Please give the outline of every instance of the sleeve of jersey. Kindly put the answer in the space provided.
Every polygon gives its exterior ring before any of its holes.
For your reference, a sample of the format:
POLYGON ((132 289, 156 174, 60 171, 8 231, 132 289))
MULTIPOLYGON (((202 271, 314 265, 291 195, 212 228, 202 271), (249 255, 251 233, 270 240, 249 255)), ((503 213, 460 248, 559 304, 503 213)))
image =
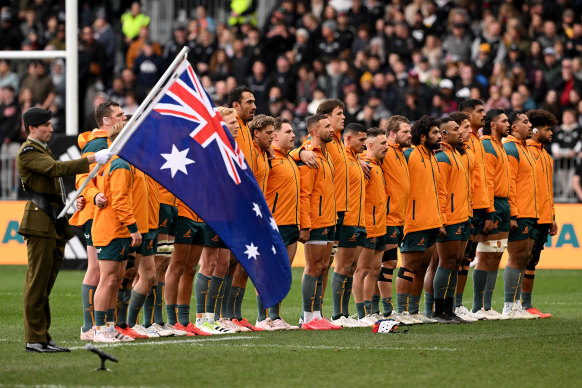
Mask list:
POLYGON ((130 205, 129 200, 131 193, 131 187, 130 183, 131 181, 129 169, 122 168, 118 168, 112 171, 111 171, 108 177, 110 180, 110 187, 112 199, 112 206, 121 224, 127 226, 131 234, 138 230, 131 206, 130 205))
MULTIPOLYGON (((93 201, 95 197, 99 192, 95 184, 95 180, 93 179, 88 182, 88 183, 84 190, 81 192, 81 196, 85 196, 86 200, 93 201)), ((76 174, 76 188, 80 187, 90 174, 84 173, 82 174, 76 174)), ((97 165, 94 163, 89 166, 90 171, 97 165)))
POLYGON ((298 166, 300 175, 300 229, 311 229, 311 216, 310 212, 311 208, 311 198, 314 186, 316 170, 309 167, 306 165, 302 164, 298 166))
POLYGON ((449 162, 443 160, 438 162, 439 169, 438 190, 438 202, 442 220, 443 224, 447 224, 446 218, 447 200, 448 200, 447 185, 448 177, 450 173, 451 166, 449 162))
POLYGON ((518 170, 519 162, 513 154, 508 152, 508 157, 510 165, 510 182, 509 199, 509 203, 510 207, 511 217, 514 218, 518 216, 517 203, 517 197, 516 186, 518 170))
POLYGON ((490 202, 490 207, 488 213, 495 213, 494 203, 495 183, 495 169, 497 162, 497 154, 486 149, 485 148, 484 156, 486 176, 486 180, 487 186, 490 202))
POLYGON ((552 209, 552 220, 555 221, 555 215, 554 194, 553 184, 551 182, 553 182, 553 160, 548 155, 549 163, 548 173, 549 175, 549 179, 548 181, 550 182, 549 187, 550 193, 551 198, 550 198, 552 209))
POLYGON ((304 143, 299 147, 294 149, 289 152, 289 156, 296 162, 300 162, 301 161, 300 157, 300 153, 305 150, 306 145, 310 144, 310 140, 308 139, 306 139, 304 143))

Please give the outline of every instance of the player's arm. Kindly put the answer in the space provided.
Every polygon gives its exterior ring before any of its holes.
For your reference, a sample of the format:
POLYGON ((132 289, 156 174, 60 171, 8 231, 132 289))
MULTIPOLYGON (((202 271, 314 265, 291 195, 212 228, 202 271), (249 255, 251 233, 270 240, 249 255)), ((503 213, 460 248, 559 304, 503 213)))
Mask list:
POLYGON ((511 218, 515 219, 518 217, 517 202, 517 178, 519 166, 519 152, 513 142, 505 143, 504 147, 508 156, 510 167, 510 179, 509 183, 510 187, 509 194, 509 201, 511 216, 511 218))
POLYGON ((131 195, 131 175, 129 168, 116 168, 109 172, 108 178, 110 181, 111 201, 111 205, 114 210, 117 217, 121 224, 127 227, 132 237, 132 246, 138 246, 141 244, 141 234, 139 233, 136 221, 133 215, 133 210, 130 205, 128 199, 131 195))
POLYGON ((300 183, 300 230, 311 229, 312 224, 310 210, 311 212, 311 200, 316 178, 317 171, 303 163, 299 163, 300 183))
POLYGON ((444 152, 440 152, 437 156, 439 171, 437 183, 438 201, 439 208, 443 225, 447 224, 446 217, 446 211, 447 207, 448 197, 447 187, 448 179, 451 169, 450 161, 448 157, 444 152))
POLYGON ((483 142, 484 150, 485 150, 484 155, 486 178, 487 188, 489 196, 490 204, 490 208, 488 209, 488 213, 495 213, 494 203, 495 183, 495 173, 498 161, 498 157, 497 153, 493 147, 492 141, 487 139, 483 142))

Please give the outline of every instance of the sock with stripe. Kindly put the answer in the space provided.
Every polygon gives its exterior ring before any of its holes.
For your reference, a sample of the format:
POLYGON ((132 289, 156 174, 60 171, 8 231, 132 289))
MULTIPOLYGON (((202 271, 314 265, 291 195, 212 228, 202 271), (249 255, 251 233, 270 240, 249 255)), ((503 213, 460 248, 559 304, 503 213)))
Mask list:
POLYGON ((521 297, 522 307, 527 310, 528 309, 533 307, 531 300, 532 300, 532 292, 525 292, 521 291, 521 297))
POLYGON ((416 296, 417 295, 410 295, 409 298, 409 303, 408 310, 411 315, 413 315, 419 313, 419 309, 420 295, 416 296))
POLYGON ((128 314, 127 323, 130 328, 136 324, 138 317, 140 311, 146 299, 146 295, 138 293, 134 290, 131 291, 131 296, 128 310, 128 314))
POLYGON ((343 299, 345 294, 346 284, 348 280, 348 276, 339 274, 334 271, 332 275, 331 283, 332 289, 332 303, 333 307, 332 318, 333 320, 337 319, 344 314, 343 309, 343 299))
POLYGON ((256 295, 256 298, 258 313, 257 321, 262 321, 266 319, 267 317, 267 311, 263 304, 262 300, 259 295, 256 295))
POLYGON ((81 292, 83 308, 83 318, 84 320, 82 330, 83 332, 87 332, 89 330, 95 325, 94 318, 94 295, 97 287, 89 285, 82 284, 82 288, 81 292))
POLYGON ((450 281, 452 275, 452 271, 440 266, 438 266, 436 270, 433 282, 434 294, 434 299, 444 299, 449 287, 450 281))
POLYGON ((211 278, 198 272, 195 279, 194 284, 195 293, 196 301, 196 314, 203 314, 207 312, 205 310, 211 278))
POLYGON ((321 314, 322 305, 323 285, 324 277, 325 276, 321 275, 317 278, 316 289, 314 308, 314 312, 317 314, 318 311, 320 316, 321 314))
POLYGON ((166 304, 166 311, 168 322, 168 324, 172 326, 176 324, 178 322, 177 317, 177 305, 175 304, 170 305, 166 304))
POLYGON ((311 276, 304 273, 302 284, 302 290, 303 312, 311 312, 315 311, 314 309, 316 293, 317 285, 317 278, 311 276))
POLYGON ((512 303, 519 300, 519 284, 522 272, 519 270, 506 265, 503 276, 504 280, 504 303, 512 303))
POLYGON ((246 289, 244 288, 236 287, 232 287, 231 290, 234 291, 236 296, 234 306, 234 314, 237 319, 240 320, 242 319, 242 304, 244 297, 244 296, 246 289))
POLYGON ((433 316, 434 310, 434 306, 435 298, 433 293, 424 292, 425 311, 425 315, 430 318, 433 316))
POLYGON ((224 277, 224 283, 221 292, 220 302, 221 304, 220 311, 215 311, 215 321, 216 319, 216 314, 219 314, 219 320, 221 317, 230 318, 234 317, 227 315, 227 310, 228 300, 232 284, 233 277, 228 275, 224 277))
POLYGON ((451 272, 451 276, 448 289, 447 291, 446 298, 455 298, 458 279, 458 271, 456 270, 451 272))
POLYGON ((108 308, 106 311, 106 322, 115 322, 116 320, 116 315, 115 313, 116 309, 114 308, 108 308))
POLYGON ((498 270, 492 271, 487 271, 487 281, 483 301, 483 303, 485 310, 491 309, 492 303, 492 298, 495 287, 497 276, 498 270))
POLYGON ((371 304, 371 314, 379 314, 380 312, 379 306, 380 300, 380 295, 376 294, 375 293, 372 297, 371 304))
POLYGON ((387 297, 389 298, 382 298, 383 313, 386 317, 392 314, 394 308, 392 302, 392 297, 387 297))
POLYGON ((143 305, 143 326, 147 328, 153 324, 153 313, 157 291, 157 285, 153 285, 148 293, 143 305))
POLYGON ((187 326, 190 322, 190 305, 188 304, 178 304, 177 307, 177 319, 180 324, 184 326, 187 326))
POLYGON ((101 326, 105 325, 106 319, 106 311, 96 311, 94 312, 95 320, 95 326, 101 326))
POLYGON ((281 318, 280 316, 281 306, 281 302, 280 302, 275 305, 269 308, 269 313, 268 315, 271 320, 274 321, 281 318))
POLYGON ((157 289, 155 296, 155 303, 153 312, 154 318, 153 316, 153 321, 161 326, 164 326, 163 307, 164 300, 163 298, 164 294, 165 282, 158 282, 157 289))
POLYGON ((345 285, 345 289, 342 301, 342 312, 345 317, 349 317, 349 306, 352 293, 353 280, 353 276, 347 276, 347 281, 345 285))
POLYGON ((366 315, 371 314, 372 314, 372 301, 370 300, 364 300, 364 304, 365 310, 366 315))
POLYGON ((400 313, 407 311, 408 311, 408 307, 409 299, 410 295, 405 293, 397 293, 396 296, 397 312, 400 313))
POLYGON ((214 315, 214 320, 219 320, 215 317, 215 313, 218 307, 220 310, 219 302, 220 304, 220 295, 223 285, 224 279, 212 275, 209 286, 208 292, 208 296, 206 302, 206 309, 205 307, 206 312, 214 315))
POLYGON ((486 286, 487 280, 487 271, 480 270, 476 268, 473 272, 473 284, 474 290, 473 305, 472 312, 477 312, 483 308, 483 304, 484 294, 486 286))
POLYGON ((357 302, 355 303, 358 316, 358 319, 361 319, 365 317, 366 315, 366 310, 364 302, 357 302))

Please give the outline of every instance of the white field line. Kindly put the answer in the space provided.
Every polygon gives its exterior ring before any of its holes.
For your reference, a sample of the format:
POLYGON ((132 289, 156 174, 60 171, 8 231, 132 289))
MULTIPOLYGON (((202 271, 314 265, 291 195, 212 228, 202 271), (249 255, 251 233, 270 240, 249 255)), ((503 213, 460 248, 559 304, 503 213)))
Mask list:
MULTIPOLYGON (((188 343, 195 345, 200 345, 204 342, 215 342, 224 341, 239 340, 258 339, 261 337, 255 336, 247 336, 245 337, 225 337, 219 338, 197 339, 170 340, 149 342, 145 341, 138 341, 122 343, 104 344, 96 344, 97 347, 102 348, 110 348, 124 346, 122 347, 135 346, 143 346, 145 345, 156 346, 173 344, 188 343)), ((85 349, 85 346, 75 346, 68 349, 74 350, 78 350, 85 349)))
POLYGON ((350 346, 342 346, 320 345, 293 345, 271 344, 241 344, 236 346, 247 347, 279 348, 294 349, 320 349, 343 350, 364 350, 368 351, 373 350, 396 350, 429 351, 457 351, 456 348, 425 347, 400 347, 380 346, 372 347, 350 346))

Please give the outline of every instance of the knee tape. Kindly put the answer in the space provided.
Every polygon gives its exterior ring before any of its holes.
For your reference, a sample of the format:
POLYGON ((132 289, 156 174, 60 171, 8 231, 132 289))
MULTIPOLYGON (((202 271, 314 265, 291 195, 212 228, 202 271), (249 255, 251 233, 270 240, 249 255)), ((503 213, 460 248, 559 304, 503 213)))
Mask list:
POLYGON ((507 247, 508 243, 508 239, 506 237, 505 239, 497 240, 499 241, 501 246, 499 251, 497 252, 504 252, 507 247))
POLYGON ((503 253, 507 245, 507 239, 502 239, 504 240, 490 240, 483 242, 479 242, 477 246, 476 252, 480 252, 485 253, 487 252, 492 253, 503 253), (503 242, 503 241, 505 241, 505 246, 503 242))
POLYGON ((397 252, 397 248, 393 248, 384 252, 382 259, 383 264, 385 262, 396 260, 398 259, 397 252))
POLYGON ((166 240, 159 240, 157 246, 157 251, 156 253, 161 255, 167 253, 168 245, 168 241, 166 240))
POLYGON ((413 275, 414 275, 414 272, 410 270, 403 267, 399 268, 399 269, 397 277, 398 277, 404 280, 411 282, 413 281, 413 276, 409 276, 405 275, 405 272, 407 272, 413 275))
POLYGON ((380 273, 378 277, 378 281, 383 282, 392 282, 393 270, 394 269, 390 269, 382 267, 381 268, 380 273), (389 275, 389 277, 385 276, 388 275, 389 275))

